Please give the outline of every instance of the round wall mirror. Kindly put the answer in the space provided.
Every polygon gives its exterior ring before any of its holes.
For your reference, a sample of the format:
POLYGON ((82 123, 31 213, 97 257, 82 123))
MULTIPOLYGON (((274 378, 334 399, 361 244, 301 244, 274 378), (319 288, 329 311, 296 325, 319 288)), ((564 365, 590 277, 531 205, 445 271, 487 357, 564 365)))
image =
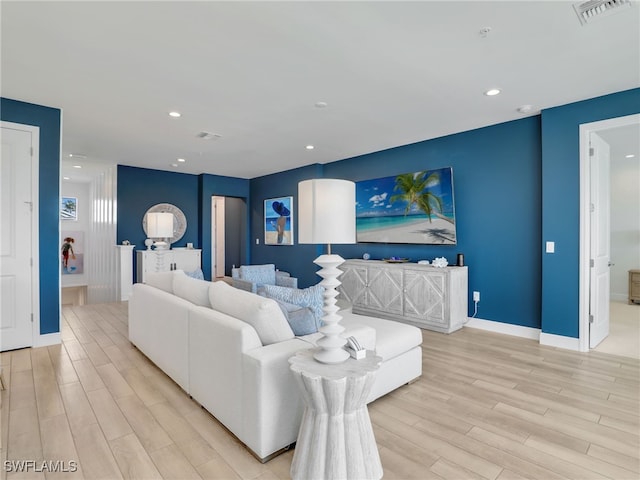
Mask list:
POLYGON ((163 213, 167 212, 173 214, 173 236, 168 238, 168 242, 172 244, 178 241, 183 237, 187 227, 186 217, 180 208, 172 204, 166 203, 160 203, 149 208, 145 213, 142 224, 145 235, 149 236, 147 228, 147 213, 163 213))

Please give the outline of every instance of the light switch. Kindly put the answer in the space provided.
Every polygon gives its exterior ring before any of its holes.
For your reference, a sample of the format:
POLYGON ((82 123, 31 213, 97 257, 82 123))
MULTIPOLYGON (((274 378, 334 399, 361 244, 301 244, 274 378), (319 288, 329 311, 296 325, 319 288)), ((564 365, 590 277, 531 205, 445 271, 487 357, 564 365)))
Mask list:
POLYGON ((546 253, 555 253, 555 242, 551 241, 547 241, 546 244, 546 253))
POLYGON ((260 241, 259 243, 259 238, 256 238, 256 245, 259 245, 260 241))

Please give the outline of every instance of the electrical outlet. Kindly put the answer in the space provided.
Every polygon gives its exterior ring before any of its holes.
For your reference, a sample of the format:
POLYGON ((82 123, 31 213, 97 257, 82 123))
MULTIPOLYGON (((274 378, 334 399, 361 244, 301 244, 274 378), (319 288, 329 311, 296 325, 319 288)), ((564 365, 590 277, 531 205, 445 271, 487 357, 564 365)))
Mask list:
POLYGON ((479 302, 480 300, 480 292, 478 291, 474 291, 473 294, 473 301, 475 302, 479 302))

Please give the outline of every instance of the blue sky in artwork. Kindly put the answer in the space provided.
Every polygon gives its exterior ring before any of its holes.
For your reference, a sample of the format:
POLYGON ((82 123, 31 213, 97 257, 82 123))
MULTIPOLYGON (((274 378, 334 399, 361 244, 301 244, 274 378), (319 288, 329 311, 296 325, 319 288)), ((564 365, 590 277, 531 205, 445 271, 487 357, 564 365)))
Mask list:
MULTIPOLYGON (((391 205, 390 200, 392 196, 402 192, 394 191, 396 175, 382 178, 362 181, 356 183, 356 214, 357 218, 404 215, 406 205, 406 201, 396 201, 391 205)), ((440 182, 428 185, 427 190, 438 196, 442 199, 443 214, 449 216, 454 214, 454 207, 452 173, 452 169, 448 167, 440 169, 427 171, 427 176, 434 172, 439 172, 440 182)), ((414 206, 410 211, 409 215, 424 214, 414 206)))

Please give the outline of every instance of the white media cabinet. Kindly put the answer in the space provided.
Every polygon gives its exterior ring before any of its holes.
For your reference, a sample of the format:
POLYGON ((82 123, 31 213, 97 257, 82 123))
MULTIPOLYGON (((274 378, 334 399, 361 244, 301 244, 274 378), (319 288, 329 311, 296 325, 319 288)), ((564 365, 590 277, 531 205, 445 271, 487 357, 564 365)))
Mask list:
POLYGON ((138 283, 145 283, 145 274, 151 272, 161 272, 179 269, 186 271, 193 271, 201 267, 201 249, 174 248, 165 250, 140 250, 136 251, 137 256, 136 277, 138 283))
POLYGON ((468 316, 468 268, 454 266, 441 268, 414 263, 388 263, 383 261, 354 259, 345 261, 339 268, 344 272, 338 279, 343 283, 339 288, 342 298, 352 304, 353 313, 382 317, 411 324, 421 328, 446 333, 450 333, 461 328, 466 323, 468 316))

